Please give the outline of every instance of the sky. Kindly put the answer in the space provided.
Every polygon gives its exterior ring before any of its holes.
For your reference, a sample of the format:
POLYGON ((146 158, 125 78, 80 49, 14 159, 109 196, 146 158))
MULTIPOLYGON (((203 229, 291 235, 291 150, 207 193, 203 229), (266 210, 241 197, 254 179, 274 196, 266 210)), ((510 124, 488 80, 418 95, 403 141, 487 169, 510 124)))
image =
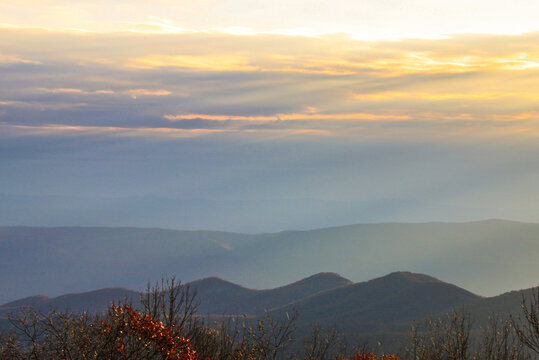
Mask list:
MULTIPOLYGON (((25 213, 11 217, 24 197, 68 197, 78 211, 92 198, 116 199, 120 204, 134 198, 205 202, 196 214, 199 221, 180 221, 177 207, 168 208, 167 222, 158 222, 163 214, 145 217, 148 225, 258 232, 375 221, 470 221, 494 217, 539 222, 539 34, 539 1, 456 1, 409 0, 347 1, 247 1, 235 0, 167 1, 120 1, 5 0, 0 3, 0 195, 11 200, 0 216, 1 225, 84 225, 85 218, 70 219, 53 207, 45 211, 59 214, 42 221, 25 213), (355 204, 345 218, 334 204, 355 204), (321 210, 314 217, 305 201, 316 201, 321 210), (221 212, 207 212, 216 201, 224 208, 221 212)), ((116 225, 110 217, 91 224, 116 225)))

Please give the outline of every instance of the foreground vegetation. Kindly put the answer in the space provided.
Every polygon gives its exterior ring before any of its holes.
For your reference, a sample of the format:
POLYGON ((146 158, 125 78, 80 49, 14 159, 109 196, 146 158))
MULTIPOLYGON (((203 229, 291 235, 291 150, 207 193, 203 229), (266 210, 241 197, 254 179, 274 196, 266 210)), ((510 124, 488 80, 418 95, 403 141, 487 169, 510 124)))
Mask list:
POLYGON ((478 341, 471 339, 471 319, 463 312, 452 312, 440 318, 430 320, 412 327, 409 341, 402 349, 398 355, 376 354, 365 345, 352 347, 335 331, 323 331, 315 325, 308 336, 297 334, 295 326, 297 314, 288 314, 280 320, 269 316, 256 320, 245 317, 221 317, 212 321, 196 315, 196 295, 189 287, 178 284, 173 278, 163 280, 142 294, 140 308, 135 309, 129 304, 116 304, 109 307, 106 313, 97 315, 68 313, 55 311, 45 314, 26 309, 10 319, 14 329, 0 335, 0 359, 33 359, 37 360, 62 359, 123 359, 210 360, 261 359, 265 360, 290 359, 319 360, 327 359, 346 360, 531 360, 539 358, 539 287, 532 290, 532 298, 522 300, 522 314, 506 318, 496 315, 492 316, 488 325, 481 329, 481 335, 478 341))

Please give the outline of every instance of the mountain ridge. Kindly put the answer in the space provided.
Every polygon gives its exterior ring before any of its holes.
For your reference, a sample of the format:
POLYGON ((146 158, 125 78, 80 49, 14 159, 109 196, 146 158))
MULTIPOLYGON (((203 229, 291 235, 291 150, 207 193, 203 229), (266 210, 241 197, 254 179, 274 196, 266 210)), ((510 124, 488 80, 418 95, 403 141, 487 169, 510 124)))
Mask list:
MULTIPOLYGON (((366 281, 354 283, 335 273, 319 273, 277 288, 260 290, 252 289, 215 277, 209 277, 184 284, 193 290, 201 290, 195 298, 202 306, 197 314, 204 316, 219 317, 225 315, 240 316, 247 313, 249 321, 269 315, 277 319, 296 311, 300 314, 295 323, 300 334, 306 334, 315 323, 328 328, 334 326, 341 332, 364 338, 382 338, 403 339, 409 331, 412 321, 422 321, 426 318, 441 316, 452 309, 464 308, 471 315, 476 327, 486 324, 491 313, 498 313, 506 316, 510 313, 518 313, 522 295, 530 296, 532 289, 508 292, 492 297, 483 297, 429 275, 405 271, 398 271, 366 281), (316 287, 308 287, 306 292, 294 292, 289 289, 305 290, 302 285, 320 281, 316 287)), ((102 312, 114 301, 125 299, 137 308, 139 293, 125 288, 111 287, 80 293, 63 295, 53 298, 37 295, 0 305, 0 323, 2 327, 8 326, 7 317, 9 313, 17 314, 17 310, 29 306, 44 313, 53 308, 62 311, 80 311, 102 312)))
MULTIPOLYGON (((198 308, 199 314, 248 314, 253 315, 262 310, 260 300, 264 304, 271 304, 275 306, 287 301, 287 297, 294 299, 298 297, 307 296, 330 288, 334 288, 344 284, 352 283, 351 281, 332 273, 320 273, 277 288, 260 290, 250 289, 215 276, 203 278, 184 285, 195 291, 198 300, 202 300, 198 308), (204 300, 212 298, 218 296, 219 300, 211 304, 204 300), (308 283, 311 287, 307 289, 301 287, 308 283), (239 308, 245 311, 240 313, 239 308), (236 313, 233 309, 238 309, 236 313)), ((138 299, 140 292, 122 287, 107 287, 101 289, 65 294, 54 297, 49 297, 42 295, 36 295, 15 300, 0 305, 0 316, 4 316, 11 310, 16 310, 26 306, 45 312, 51 309, 64 310, 79 312, 86 311, 94 312, 103 310, 114 301, 124 300, 138 304, 138 299)))
POLYGON ((187 282, 217 274, 222 277, 251 288, 274 288, 319 272, 334 272, 357 281, 367 280, 391 271, 406 269, 416 273, 427 273, 483 295, 495 295, 514 288, 528 288, 536 282, 533 274, 539 272, 537 239, 539 235, 539 224, 507 221, 487 220, 482 222, 405 224, 399 223, 359 224, 313 230, 268 233, 256 235, 207 231, 186 231, 125 227, 121 228, 103 227, 0 227, 0 271, 8 276, 0 277, 0 304, 38 293, 50 296, 112 286, 141 289, 148 280, 158 279, 164 274, 175 274, 187 282))
POLYGON ((427 275, 408 272, 394 272, 387 275, 366 281, 327 291, 297 301, 273 312, 277 317, 287 312, 298 311, 301 315, 298 320, 300 324, 304 326, 318 322, 323 323, 333 323, 346 332, 352 331, 358 333, 384 330, 390 324, 406 323, 413 320, 421 319, 428 315, 432 314, 481 299, 482 298, 466 290, 427 275))

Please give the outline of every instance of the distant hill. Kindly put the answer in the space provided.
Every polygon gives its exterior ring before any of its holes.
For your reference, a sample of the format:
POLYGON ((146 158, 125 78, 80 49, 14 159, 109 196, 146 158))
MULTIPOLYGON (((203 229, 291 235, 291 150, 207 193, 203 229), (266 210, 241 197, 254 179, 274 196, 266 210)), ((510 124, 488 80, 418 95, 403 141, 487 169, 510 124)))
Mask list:
POLYGON ((384 331, 395 331, 401 328, 401 324, 406 324, 406 331, 410 321, 422 319, 430 315, 479 300, 481 297, 461 288, 426 275, 407 272, 395 272, 388 275, 365 282, 350 285, 322 292, 273 311, 275 315, 296 310, 300 315, 298 319, 300 326, 305 326, 316 323, 334 325, 340 330, 347 333, 370 333, 384 331))
MULTIPOLYGON (((270 309, 280 307, 328 289, 333 289, 353 282, 331 273, 320 273, 280 288, 264 290, 257 290, 249 289, 215 277, 198 280, 187 284, 192 290, 196 290, 196 300, 199 305, 197 314, 236 314, 259 315, 270 309)), ((51 310, 79 312, 87 311, 91 313, 103 311, 114 302, 130 302, 135 306, 139 306, 139 292, 123 288, 105 288, 98 290, 80 293, 68 294, 52 298, 40 295, 25 298, 0 305, 0 317, 5 317, 11 313, 15 313, 22 308, 31 308, 43 312, 51 310)))
POLYGON ((53 309, 59 311, 82 312, 86 311, 92 313, 101 312, 114 302, 129 302, 138 303, 139 293, 135 291, 123 288, 106 288, 82 293, 68 294, 52 298, 41 295, 34 296, 21 299, 1 305, 0 306, 0 317, 6 317, 11 313, 15 313, 22 308, 31 308, 45 313, 53 309))
POLYGON ((320 273, 285 286, 273 289, 263 290, 257 290, 247 289, 235 284, 216 278, 209 278, 194 282, 189 285, 197 289, 200 301, 199 313, 210 314, 236 314, 259 315, 271 310, 297 301, 329 289, 333 289, 352 284, 350 280, 344 278, 337 274, 331 273, 320 273))
POLYGON ((522 298, 526 299, 529 304, 532 294, 533 288, 508 292, 497 296, 480 299, 464 306, 465 311, 469 313, 472 319, 472 324, 476 328, 487 323, 490 316, 494 314, 499 314, 503 318, 507 318, 510 314, 518 316, 521 312, 522 298))
POLYGON ((539 271, 539 245, 539 224, 522 223, 498 220, 466 223, 380 224, 362 224, 305 231, 291 231, 253 235, 222 232, 127 228, 66 227, 54 228, 19 227, 0 227, 0 303, 40 293, 51 297, 67 293, 80 292, 103 287, 124 287, 138 290, 143 289, 147 281, 156 281, 163 275, 174 275, 185 282, 216 275, 251 288, 275 288, 318 272, 335 272, 355 281, 365 281, 389 272, 404 269, 417 273, 427 273, 482 295, 495 295, 516 288, 528 288, 536 284, 536 275, 539 271))

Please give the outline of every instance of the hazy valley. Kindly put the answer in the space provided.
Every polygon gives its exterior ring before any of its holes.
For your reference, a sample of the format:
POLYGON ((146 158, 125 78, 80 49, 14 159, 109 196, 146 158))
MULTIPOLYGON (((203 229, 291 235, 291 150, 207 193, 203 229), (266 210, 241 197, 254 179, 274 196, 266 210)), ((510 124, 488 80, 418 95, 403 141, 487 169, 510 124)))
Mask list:
POLYGON ((403 270, 428 274, 485 296, 536 285, 539 264, 536 260, 539 256, 539 224, 490 220, 470 223, 378 224, 363 224, 305 231, 290 231, 255 235, 206 231, 185 231, 157 229, 60 227, 54 228, 22 227, 0 227, 0 270, 4 275, 0 279, 0 303, 38 294, 52 296, 101 288, 119 286, 140 290, 150 281, 158 279, 163 275, 175 275, 184 282, 217 275, 222 278, 252 288, 261 289, 281 286, 319 272, 334 272, 354 281, 365 281, 395 271, 403 270))

